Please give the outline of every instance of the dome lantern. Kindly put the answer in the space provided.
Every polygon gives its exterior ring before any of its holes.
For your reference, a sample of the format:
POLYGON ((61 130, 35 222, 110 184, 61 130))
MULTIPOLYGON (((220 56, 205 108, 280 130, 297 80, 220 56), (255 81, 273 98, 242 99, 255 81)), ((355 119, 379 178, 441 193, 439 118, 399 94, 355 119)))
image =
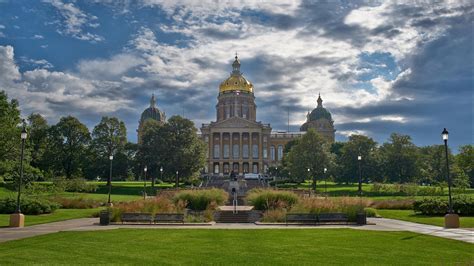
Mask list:
POLYGON ((219 93, 227 93, 231 92, 246 93, 253 93, 253 84, 245 78, 241 72, 240 73, 240 68, 241 64, 236 53, 234 62, 232 64, 233 69, 229 77, 220 84, 219 89, 219 93))

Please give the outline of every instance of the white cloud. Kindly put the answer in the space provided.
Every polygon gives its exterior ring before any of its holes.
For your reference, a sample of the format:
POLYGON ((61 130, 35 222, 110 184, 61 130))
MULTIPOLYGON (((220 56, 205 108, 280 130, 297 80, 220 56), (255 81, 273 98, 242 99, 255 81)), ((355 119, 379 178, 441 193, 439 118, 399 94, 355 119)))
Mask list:
MULTIPOLYGON (((61 27, 57 30, 59 34, 70 36, 77 39, 82 40, 93 42, 99 42, 105 40, 102 36, 88 32, 84 32, 84 28, 88 27, 93 28, 97 28, 100 24, 95 20, 99 19, 95 16, 91 15, 84 12, 78 8, 72 3, 64 3, 60 0, 43 0, 43 2, 49 3, 58 10, 59 14, 63 19, 61 27)), ((57 24, 55 21, 53 24, 57 24)))
POLYGON ((91 78, 100 79, 106 79, 115 78, 140 65, 146 62, 141 58, 131 54, 118 54, 109 59, 82 60, 78 63, 77 67, 81 75, 91 78))
POLYGON ((32 38, 33 39, 44 39, 44 36, 39 34, 35 34, 32 38))

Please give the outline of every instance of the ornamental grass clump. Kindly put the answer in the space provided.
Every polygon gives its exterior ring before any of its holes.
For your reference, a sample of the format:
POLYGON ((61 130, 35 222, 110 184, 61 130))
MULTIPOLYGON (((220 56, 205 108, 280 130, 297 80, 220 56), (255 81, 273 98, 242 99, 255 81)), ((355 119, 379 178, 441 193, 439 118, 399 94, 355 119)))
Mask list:
POLYGON ((290 212, 293 213, 311 213, 315 214, 326 213, 345 213, 348 217, 349 221, 355 221, 357 213, 365 211, 363 210, 370 205, 370 201, 366 199, 351 197, 324 198, 323 198, 312 197, 314 198, 304 198, 299 201, 300 202, 293 207, 290 212))
POLYGON ((256 210, 266 210, 285 209, 289 209, 298 202, 299 198, 295 193, 287 191, 282 191, 267 189, 253 189, 247 194, 246 201, 252 205, 253 205, 256 210))
POLYGON ((57 203, 64 209, 87 209, 100 207, 102 204, 101 202, 93 199, 81 197, 77 198, 69 198, 57 196, 55 197, 50 198, 50 200, 57 203))
POLYGON ((227 201, 229 196, 228 193, 221 189, 206 189, 204 190, 185 190, 177 192, 173 197, 173 200, 175 203, 181 201, 186 203, 186 208, 190 209, 194 211, 203 211, 208 209, 211 207, 216 208, 217 206, 225 204, 227 201))
POLYGON ((158 196, 152 199, 132 201, 130 202, 123 202, 116 205, 111 208, 112 216, 112 221, 115 222, 120 221, 120 217, 122 213, 149 213, 152 215, 159 213, 184 213, 185 205, 186 203, 182 201, 173 202, 169 197, 162 196, 158 196))
POLYGON ((370 204, 370 207, 378 209, 401 209, 406 210, 413 209, 413 204, 415 200, 411 199, 397 199, 393 200, 385 200, 375 201, 370 204))

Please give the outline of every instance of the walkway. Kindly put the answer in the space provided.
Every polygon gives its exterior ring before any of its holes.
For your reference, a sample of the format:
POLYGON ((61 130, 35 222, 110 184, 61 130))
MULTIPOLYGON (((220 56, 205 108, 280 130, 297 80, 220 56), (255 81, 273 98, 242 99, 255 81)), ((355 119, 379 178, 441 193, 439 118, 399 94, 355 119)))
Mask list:
POLYGON ((347 228, 361 230, 394 231, 407 231, 440 237, 462 241, 474 244, 474 232, 466 229, 446 229, 441 227, 421 224, 391 219, 379 218, 368 218, 370 224, 365 226, 347 225, 302 226, 296 225, 287 226, 283 224, 275 225, 258 225, 250 223, 238 224, 212 224, 196 226, 197 225, 130 225, 116 225, 102 226, 98 225, 98 218, 83 218, 46 224, 37 225, 21 228, 0 228, 0 242, 25 238, 62 231, 81 231, 110 230, 122 228, 138 228, 169 229, 266 229, 318 229, 347 228))

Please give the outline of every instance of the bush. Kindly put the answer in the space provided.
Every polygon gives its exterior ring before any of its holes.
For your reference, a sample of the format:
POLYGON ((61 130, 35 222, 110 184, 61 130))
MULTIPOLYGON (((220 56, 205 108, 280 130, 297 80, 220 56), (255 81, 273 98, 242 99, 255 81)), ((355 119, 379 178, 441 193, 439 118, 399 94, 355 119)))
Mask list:
POLYGON ((254 206, 255 210, 262 210, 281 209, 285 208, 288 209, 298 202, 298 197, 295 193, 286 191, 281 191, 266 189, 252 189, 248 194, 246 198, 247 202, 254 206))
POLYGON ((263 213, 262 222, 269 222, 273 223, 280 222, 285 222, 286 218, 286 210, 282 209, 276 209, 272 210, 267 210, 267 211, 263 213))
POLYGON ((375 201, 370 204, 371 207, 378 209, 402 209, 406 210, 413 209, 413 206, 414 200, 410 199, 404 199, 400 200, 385 200, 375 201))
POLYGON ((364 210, 365 212, 367 217, 375 217, 379 218, 381 217, 378 213, 376 209, 372 208, 365 208, 364 210))
POLYGON ((63 177, 59 177, 55 179, 54 179, 53 183, 56 188, 60 191, 75 192, 95 192, 97 189, 97 184, 93 183, 89 183, 83 178, 79 178, 67 179, 63 177))
POLYGON ((173 201, 175 202, 181 201, 186 203, 186 208, 196 211, 202 211, 208 209, 209 206, 214 206, 223 205, 228 199, 228 193, 221 189, 208 189, 204 190, 184 190, 176 193, 173 197, 173 201))
POLYGON ((153 215, 157 213, 184 213, 185 203, 181 201, 174 203, 173 202, 170 197, 164 196, 158 196, 150 200, 141 200, 129 202, 120 203, 114 206, 110 209, 112 213, 112 221, 116 222, 120 221, 120 214, 127 212, 139 212, 150 213, 153 215))
MULTIPOLYGON (((28 215, 36 215, 40 214, 51 213, 60 207, 60 205, 54 202, 49 201, 44 199, 32 198, 22 198, 20 203, 21 213, 28 215)), ((0 200, 0 214, 10 214, 16 212, 16 202, 17 202, 15 198, 5 198, 0 200)))
MULTIPOLYGON (((447 213, 449 205, 448 199, 440 198, 427 198, 413 202, 415 203, 413 205, 414 212, 421 213, 427 215, 443 215, 447 213)), ((470 197, 465 195, 457 196, 452 198, 453 202, 453 211, 458 214, 466 216, 474 216, 474 197, 470 197)))
POLYGON ((321 198, 305 198, 303 199, 291 209, 291 213, 312 213, 316 214, 323 213, 332 213, 336 212, 345 213, 348 217, 349 221, 355 221, 357 213, 362 211, 364 208, 369 206, 370 202, 369 200, 360 198, 352 197, 321 198))
POLYGON ((93 199, 89 199, 81 197, 77 198, 54 197, 53 197, 51 200, 61 205, 61 208, 68 209, 85 209, 96 208, 102 205, 101 202, 93 199))

